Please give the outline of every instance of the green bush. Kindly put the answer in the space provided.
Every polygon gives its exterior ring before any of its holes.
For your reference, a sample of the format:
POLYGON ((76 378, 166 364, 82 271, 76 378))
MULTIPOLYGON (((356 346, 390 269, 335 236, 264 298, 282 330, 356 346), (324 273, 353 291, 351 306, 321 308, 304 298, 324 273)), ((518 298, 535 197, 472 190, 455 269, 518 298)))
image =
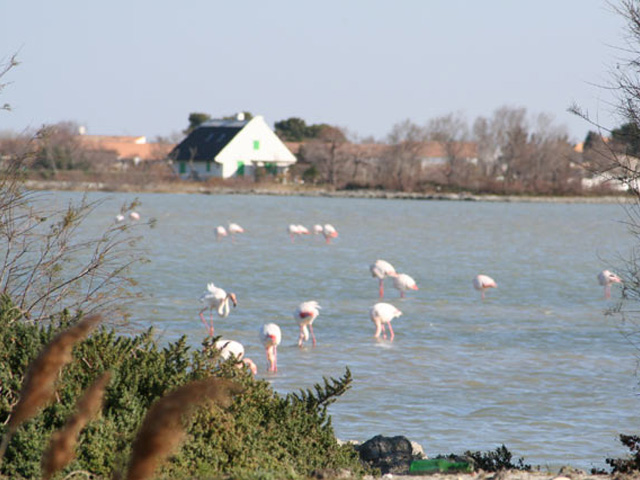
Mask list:
POLYGON ((445 456, 438 456, 435 458, 442 458, 457 462, 460 461, 466 461, 470 463, 474 471, 482 470, 486 472, 499 472, 503 470, 511 470, 532 471, 532 466, 524 463, 524 458, 519 458, 516 463, 512 462, 513 455, 504 444, 494 450, 485 452, 477 451, 466 451, 461 455, 452 454, 445 456))
MULTIPOLYGON (((103 327, 74 348, 74 360, 64 370, 58 383, 55 402, 42 410, 36 417, 22 425, 11 439, 0 473, 12 478, 34 478, 40 476, 40 460, 52 432, 60 427, 71 412, 79 395, 102 371, 111 370, 114 375, 105 395, 103 414, 81 433, 76 458, 64 471, 85 470, 105 479, 126 466, 135 434, 149 406, 157 399, 176 387, 190 381, 213 375, 233 379, 246 389, 227 410, 213 404, 199 409, 191 418, 184 444, 158 472, 159 478, 307 478, 315 472, 349 469, 356 477, 366 473, 354 449, 350 445, 338 446, 326 407, 349 388, 351 377, 349 370, 339 379, 324 380, 324 385, 316 385, 314 389, 284 396, 276 394, 266 381, 254 379, 248 372, 220 359, 210 340, 204 341, 202 349, 191 349, 184 338, 165 346, 156 344, 152 330, 133 336, 122 336, 103 327)), ((48 326, 30 324, 18 320, 9 298, 0 298, 0 434, 5 433, 3 424, 16 401, 23 377, 29 363, 55 334, 75 319, 66 314, 50 322, 48 326)))

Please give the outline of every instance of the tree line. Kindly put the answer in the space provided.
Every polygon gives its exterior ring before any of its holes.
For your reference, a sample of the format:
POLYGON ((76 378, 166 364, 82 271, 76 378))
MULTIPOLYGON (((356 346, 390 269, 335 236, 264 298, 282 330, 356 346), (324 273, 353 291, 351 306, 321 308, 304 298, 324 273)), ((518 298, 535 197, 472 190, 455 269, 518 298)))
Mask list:
MULTIPOLYGON (((449 191, 463 190, 478 193, 511 194, 525 193, 562 195, 583 193, 583 177, 607 170, 602 165, 610 161, 614 153, 640 158, 640 133, 634 123, 628 123, 612 130, 605 136, 598 131, 590 131, 583 142, 583 151, 577 151, 563 126, 556 125, 551 117, 545 114, 531 115, 525 108, 502 106, 486 117, 481 116, 469 122, 462 113, 452 113, 433 118, 422 124, 407 120, 394 124, 384 140, 359 139, 344 128, 324 123, 308 124, 301 118, 293 117, 275 122, 275 132, 284 142, 293 142, 299 162, 290 171, 290 180, 336 189, 379 189, 414 192, 449 191)), ((37 172, 81 171, 99 173, 113 168, 117 161, 115 152, 96 150, 83 145, 78 134, 79 126, 73 122, 62 122, 18 135, 0 134, 0 159, 24 157, 29 150, 29 168, 37 172)), ((183 134, 187 134, 213 117, 209 113, 192 112, 183 134)), ((164 178, 170 171, 163 156, 158 149, 157 167, 162 169, 164 178)), ((179 138, 159 138, 157 142, 176 143, 179 138)), ((243 117, 249 121, 253 116, 248 110, 243 117)), ((235 119, 237 115, 227 115, 222 119, 235 119)), ((144 167, 149 174, 148 162, 144 167)))

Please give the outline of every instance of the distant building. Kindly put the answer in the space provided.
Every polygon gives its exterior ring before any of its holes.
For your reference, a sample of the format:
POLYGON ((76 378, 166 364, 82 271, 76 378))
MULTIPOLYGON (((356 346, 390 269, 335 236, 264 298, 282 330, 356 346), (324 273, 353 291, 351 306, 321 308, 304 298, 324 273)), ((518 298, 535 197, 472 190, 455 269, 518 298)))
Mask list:
POLYGON ((234 120, 209 120, 195 129, 173 149, 169 156, 177 174, 183 178, 193 178, 202 179, 212 177, 226 178, 242 176, 253 178, 257 168, 264 168, 266 172, 277 174, 286 172, 289 167, 296 163, 296 158, 287 147, 276 135, 260 115, 246 121, 241 113, 234 120))
POLYGON ((175 145, 170 143, 147 142, 146 136, 123 136, 89 135, 83 134, 82 129, 77 138, 82 148, 92 151, 98 151, 113 152, 118 166, 129 164, 137 164, 141 162, 155 160, 164 160, 175 145))

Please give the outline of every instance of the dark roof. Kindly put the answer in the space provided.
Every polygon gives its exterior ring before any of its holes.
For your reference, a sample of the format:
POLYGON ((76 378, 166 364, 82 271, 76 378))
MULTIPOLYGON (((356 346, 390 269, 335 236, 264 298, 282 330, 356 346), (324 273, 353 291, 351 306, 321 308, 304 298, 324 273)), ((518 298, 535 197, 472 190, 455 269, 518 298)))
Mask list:
POLYGON ((212 120, 203 124, 190 133, 187 137, 174 148, 169 156, 175 160, 213 160, 218 154, 235 136, 248 122, 235 120, 231 121, 212 120))

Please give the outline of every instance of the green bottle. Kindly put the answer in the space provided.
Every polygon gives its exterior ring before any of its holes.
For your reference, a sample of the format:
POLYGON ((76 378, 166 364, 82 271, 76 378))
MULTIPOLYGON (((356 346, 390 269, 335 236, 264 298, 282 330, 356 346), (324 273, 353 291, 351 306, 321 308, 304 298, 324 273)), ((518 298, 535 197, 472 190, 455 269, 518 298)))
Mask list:
POLYGON ((454 461, 441 458, 432 459, 416 460, 411 462, 409 473, 412 474, 435 473, 466 472, 471 472, 472 468, 470 463, 465 461, 454 461))

